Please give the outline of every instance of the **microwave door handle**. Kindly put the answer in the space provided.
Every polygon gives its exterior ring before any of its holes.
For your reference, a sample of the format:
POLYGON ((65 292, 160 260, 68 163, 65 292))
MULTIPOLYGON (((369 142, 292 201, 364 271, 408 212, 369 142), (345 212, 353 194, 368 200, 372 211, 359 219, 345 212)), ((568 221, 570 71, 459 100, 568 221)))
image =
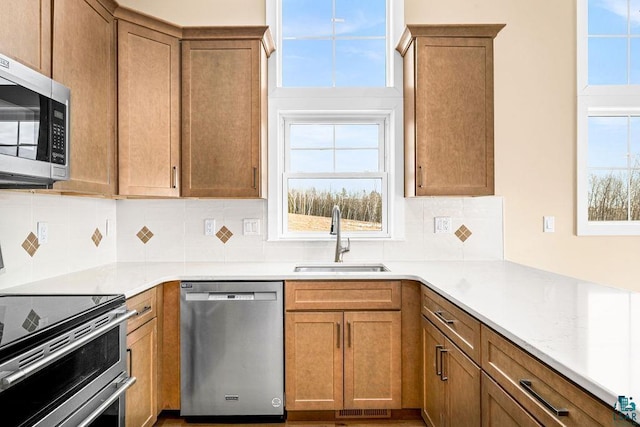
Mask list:
POLYGON ((108 408, 126 392, 136 381, 136 377, 130 377, 119 385, 118 389, 90 414, 88 415, 86 419, 79 423, 77 427, 87 427, 94 421, 108 408))
POLYGON ((37 372, 77 349, 102 334, 137 314, 137 310, 132 310, 127 312, 123 315, 107 323, 59 350, 52 353, 32 364, 17 370, 6 376, 0 382, 0 390, 5 390, 37 372))

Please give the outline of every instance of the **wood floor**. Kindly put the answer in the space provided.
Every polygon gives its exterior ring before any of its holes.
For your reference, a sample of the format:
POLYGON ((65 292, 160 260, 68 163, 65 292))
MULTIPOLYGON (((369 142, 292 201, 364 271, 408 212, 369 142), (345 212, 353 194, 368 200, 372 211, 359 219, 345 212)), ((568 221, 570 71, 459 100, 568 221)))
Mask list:
POLYGON ((340 427, 344 426, 351 427, 367 427, 371 426, 376 427, 396 426, 407 427, 423 427, 426 425, 420 420, 414 420, 392 421, 385 420, 375 421, 364 421, 360 420, 346 421, 344 420, 332 422, 316 422, 288 421, 284 423, 243 424, 214 424, 188 423, 179 417, 174 415, 162 413, 154 427, 157 427, 244 427, 336 427, 340 427))

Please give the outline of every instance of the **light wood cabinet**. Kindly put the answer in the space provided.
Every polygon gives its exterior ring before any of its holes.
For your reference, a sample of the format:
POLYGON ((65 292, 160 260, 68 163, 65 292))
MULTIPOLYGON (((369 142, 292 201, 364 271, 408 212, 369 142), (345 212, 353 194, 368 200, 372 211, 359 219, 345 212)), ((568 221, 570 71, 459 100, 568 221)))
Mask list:
POLYGON ((234 29, 229 28, 202 34, 185 30, 182 46, 182 195, 186 197, 224 197, 255 198, 266 197, 267 87, 267 59, 273 50, 273 44, 268 27, 239 27, 234 29))
POLYGON ((400 310, 400 282, 368 281, 290 281, 285 284, 285 379, 288 411, 398 409, 402 407, 402 318, 400 310))
POLYGON ((127 300, 127 308, 137 310, 138 315, 131 318, 127 324, 127 344, 129 375, 136 377, 136 381, 126 393, 126 425, 134 427, 148 427, 153 426, 157 419, 158 411, 158 329, 156 288, 152 288, 127 300))
POLYGON ((504 25, 408 25, 397 48, 404 58, 405 176, 405 195, 409 197, 435 195, 487 195, 494 194, 493 39, 504 25))
POLYGON ((429 427, 443 426, 480 426, 481 406, 480 401, 481 369, 428 320, 423 318, 423 382, 424 386, 423 395, 423 418, 429 427))
POLYGON ((51 76, 51 10, 52 0, 0 0, 0 40, 0 53, 15 59, 47 76, 51 76))
POLYGON ((179 197, 180 193, 178 178, 180 170, 180 45, 179 38, 129 22, 121 20, 118 23, 118 145, 119 195, 179 197))
POLYGON ((130 370, 129 375, 135 377, 136 381, 126 393, 126 425, 133 427, 148 427, 153 426, 157 419, 157 341, 157 319, 155 317, 131 333, 127 335, 127 346, 129 354, 129 364, 130 370))
POLYGON ((71 89, 70 176, 70 180, 54 184, 55 190, 106 195, 115 195, 117 187, 116 162, 116 67, 115 22, 111 11, 107 9, 98 0, 53 0, 53 78, 71 89))
POLYGON ((540 427, 543 426, 539 423, 510 396, 485 373, 482 373, 482 427, 540 427))

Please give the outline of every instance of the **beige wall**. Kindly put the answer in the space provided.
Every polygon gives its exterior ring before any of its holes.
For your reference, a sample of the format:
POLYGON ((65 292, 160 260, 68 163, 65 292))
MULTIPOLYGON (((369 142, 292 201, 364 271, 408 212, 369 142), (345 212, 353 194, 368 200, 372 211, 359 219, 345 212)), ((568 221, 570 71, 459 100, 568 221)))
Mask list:
MULTIPOLYGON (((576 0, 405 0, 406 23, 507 23, 495 41, 496 193, 504 196, 505 216, 505 257, 513 261, 597 282, 640 291, 640 280, 636 280, 634 265, 640 264, 640 237, 576 237, 575 232, 576 120, 575 105, 576 21, 575 14, 576 0), (542 233, 542 218, 545 214, 556 216, 556 233, 542 233)), ((121 0, 122 4, 182 25, 260 25, 265 23, 265 0, 191 0, 187 1, 121 0)))
POLYGON ((265 14, 265 0, 117 0, 118 4, 162 19, 181 26, 207 26, 214 25, 218 26, 239 25, 264 25, 266 21, 265 14))
POLYGON ((505 258, 517 262, 601 283, 640 291, 635 267, 640 264, 640 237, 579 237, 575 236, 576 116, 575 110, 576 88, 575 68, 576 60, 576 0, 473 0, 405 0, 406 23, 507 23, 495 42, 495 96, 496 192, 505 198, 505 258), (556 233, 542 233, 542 215, 554 215, 556 219, 556 233))

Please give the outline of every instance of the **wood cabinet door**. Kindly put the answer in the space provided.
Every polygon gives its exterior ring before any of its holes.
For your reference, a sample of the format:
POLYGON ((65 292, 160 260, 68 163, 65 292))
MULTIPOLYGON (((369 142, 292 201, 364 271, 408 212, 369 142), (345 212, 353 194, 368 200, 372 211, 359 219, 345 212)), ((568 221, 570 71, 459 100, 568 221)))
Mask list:
POLYGON ((178 181, 180 162, 180 46, 177 38, 121 20, 118 24, 118 142, 119 194, 124 195, 149 196, 171 196, 176 197, 180 196, 178 181))
POLYGON ((401 311, 383 312, 344 312, 345 331, 344 342, 344 409, 401 409, 402 372, 401 367, 401 311))
POLYGON ((415 117, 415 194, 419 196, 432 195, 485 195, 494 193, 493 95, 493 38, 415 37, 416 56, 415 117))
POLYGON ((446 395, 446 425, 451 427, 464 426, 472 427, 481 425, 481 369, 457 347, 447 339, 445 343, 445 352, 442 359, 442 376, 445 381, 446 395))
POLYGON ((184 40, 182 46, 182 195, 186 197, 261 197, 261 166, 262 110, 266 111, 264 105, 262 69, 267 60, 259 40, 184 40))
POLYGON ((541 425, 524 409, 486 374, 482 372, 482 389, 481 393, 482 411, 482 427, 540 427, 541 425))
POLYGON ((53 78, 71 89, 70 124, 70 181, 58 182, 53 187, 58 190, 111 195, 116 193, 117 178, 116 173, 116 138, 115 131, 116 93, 115 24, 112 14, 96 0, 54 0, 53 21, 53 78))
POLYGON ((444 336, 436 327, 423 317, 422 322, 423 379, 423 392, 422 415, 425 422, 428 427, 437 427, 445 425, 445 382, 441 380, 442 365, 441 363, 442 359, 441 352, 444 348, 444 344, 445 340, 444 336))
POLYGON ((285 384, 288 410, 338 410, 343 408, 343 312, 287 312, 285 318, 285 384))
POLYGON ((0 53, 15 59, 47 76, 51 76, 51 0, 0 0, 0 48, 0 53))
POLYGON ((126 426, 147 427, 153 426, 157 419, 157 319, 154 318, 126 336, 129 355, 130 376, 136 377, 136 382, 126 393, 126 426))

